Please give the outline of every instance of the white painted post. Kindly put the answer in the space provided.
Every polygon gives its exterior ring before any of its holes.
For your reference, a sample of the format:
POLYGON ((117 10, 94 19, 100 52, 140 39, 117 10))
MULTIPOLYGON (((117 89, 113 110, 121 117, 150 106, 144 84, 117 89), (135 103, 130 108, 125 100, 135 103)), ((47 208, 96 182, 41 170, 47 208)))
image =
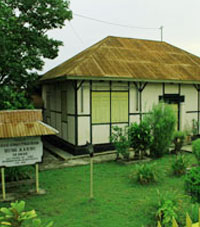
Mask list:
POLYGON ((93 199, 94 195, 93 194, 93 157, 90 157, 90 199, 93 199))
POLYGON ((2 196, 4 201, 6 198, 5 184, 5 174, 4 170, 6 169, 2 168, 1 167, 1 172, 2 186, 2 196))
POLYGON ((36 182, 36 193, 39 193, 39 166, 37 163, 35 166, 36 182))

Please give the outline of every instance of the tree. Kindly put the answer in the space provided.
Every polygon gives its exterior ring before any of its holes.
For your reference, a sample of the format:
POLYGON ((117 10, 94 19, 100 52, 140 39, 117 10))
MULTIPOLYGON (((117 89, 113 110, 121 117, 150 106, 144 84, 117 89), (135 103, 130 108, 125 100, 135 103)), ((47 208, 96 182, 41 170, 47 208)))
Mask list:
POLYGON ((72 13, 69 7, 69 2, 65 0, 0 0, 0 88, 7 86, 9 86, 13 92, 19 92, 24 89, 29 90, 38 78, 37 70, 42 70, 44 63, 44 58, 54 59, 57 56, 59 48, 62 44, 62 42, 48 37, 47 32, 50 30, 57 28, 62 28, 66 19, 70 20, 72 17, 72 13))

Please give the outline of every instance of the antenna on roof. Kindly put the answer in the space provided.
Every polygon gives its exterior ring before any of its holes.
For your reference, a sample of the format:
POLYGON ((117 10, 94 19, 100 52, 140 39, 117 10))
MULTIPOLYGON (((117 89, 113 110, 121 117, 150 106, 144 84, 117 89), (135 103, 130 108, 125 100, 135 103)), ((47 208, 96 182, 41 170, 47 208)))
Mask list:
POLYGON ((164 26, 160 26, 160 28, 159 28, 161 31, 161 43, 163 40, 163 30, 164 26))

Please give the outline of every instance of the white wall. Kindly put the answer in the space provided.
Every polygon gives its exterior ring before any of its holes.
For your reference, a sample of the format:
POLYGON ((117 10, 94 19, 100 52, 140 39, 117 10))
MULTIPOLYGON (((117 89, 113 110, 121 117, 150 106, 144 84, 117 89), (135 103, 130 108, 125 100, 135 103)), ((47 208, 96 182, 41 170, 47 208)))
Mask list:
POLYGON ((160 83, 148 83, 144 89, 142 93, 142 112, 149 112, 154 104, 158 104, 159 102, 159 96, 163 95, 162 86, 162 84, 160 83))
POLYGON ((44 116, 44 120, 53 127, 57 129, 60 132, 56 135, 70 143, 75 144, 75 117, 73 116, 69 116, 67 117, 67 121, 62 120, 61 93, 63 91, 67 91, 67 113, 72 115, 75 114, 75 95, 74 88, 71 81, 64 81, 66 82, 43 85, 42 97, 43 97, 45 111, 44 116), (46 109, 48 105, 47 104, 47 94, 50 94, 50 112, 49 116, 50 117, 46 116, 47 111, 46 109))
MULTIPOLYGON (((50 117, 45 119, 48 123, 60 131, 59 136, 70 143, 75 144, 75 111, 75 93, 73 85, 71 81, 67 81, 61 84, 45 85, 44 84, 42 97, 43 97, 45 109, 47 106, 47 93, 51 92, 51 108, 50 117), (61 112, 61 91, 67 90, 67 106, 68 116, 67 121, 63 122, 61 112)), ((89 81, 86 81, 82 84, 83 88, 83 92, 79 89, 77 94, 78 114, 78 145, 85 145, 86 141, 90 142, 90 85, 89 81)), ((190 111, 198 111, 198 104, 197 91, 193 85, 180 85, 180 95, 185 97, 185 102, 180 104, 181 111, 180 120, 180 129, 183 130, 184 128, 192 126, 192 119, 197 119, 198 113, 190 111)), ((142 93, 142 112, 146 113, 152 108, 153 104, 157 104, 159 100, 159 96, 163 96, 163 87, 162 83, 148 83, 142 93)), ((130 108, 129 122, 131 123, 140 121, 140 98, 135 86, 133 82, 130 82, 129 99, 129 110, 130 108), (136 109, 137 105, 137 96, 138 98, 138 109, 136 109)), ((92 136, 93 144, 110 143, 110 124, 105 125, 92 125, 92 136)), ((109 91, 110 87, 110 82, 92 82, 92 90, 105 90, 109 91)), ((176 84, 168 84, 170 83, 164 85, 164 89, 165 94, 179 94, 179 86, 176 84)), ((128 88, 128 82, 112 82, 112 90, 123 90, 128 88)), ((119 128, 125 126, 125 124, 118 124, 119 128)), ((81 81, 77 81, 79 86, 81 81)))
POLYGON ((110 125, 93 125, 92 128, 92 138, 93 144, 109 143, 110 141, 110 125))
POLYGON ((197 112, 189 113, 187 112, 192 111, 197 111, 198 109, 198 100, 197 91, 193 85, 181 85, 181 95, 183 95, 185 96, 185 100, 183 108, 184 108, 184 117, 183 124, 182 128, 191 128, 192 126, 192 121, 193 119, 197 120, 197 116, 198 116, 197 112))
POLYGON ((178 84, 174 84, 170 83, 172 84, 165 84, 165 93, 168 94, 178 94, 179 92, 179 85, 178 84))

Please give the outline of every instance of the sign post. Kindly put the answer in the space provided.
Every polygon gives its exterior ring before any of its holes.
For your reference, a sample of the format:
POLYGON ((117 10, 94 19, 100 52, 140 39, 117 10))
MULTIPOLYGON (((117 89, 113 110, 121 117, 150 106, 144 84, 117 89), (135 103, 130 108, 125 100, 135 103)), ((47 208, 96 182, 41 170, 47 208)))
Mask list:
POLYGON ((29 165, 35 164, 36 189, 36 193, 39 193, 39 165, 38 163, 42 161, 43 149, 41 138, 42 137, 36 136, 34 137, 25 137, 6 139, 1 139, 0 148, 0 164, 1 170, 2 192, 2 196, 3 200, 6 200, 5 179, 5 167, 11 167, 29 165))
POLYGON ((93 193, 93 157, 90 157, 90 197, 92 200, 94 196, 93 193))
POLYGON ((2 187, 2 197, 4 201, 6 198, 5 184, 5 171, 4 170, 6 169, 2 168, 1 169, 1 173, 2 187))
POLYGON ((35 165, 35 169, 36 175, 35 173, 36 177, 36 193, 39 193, 39 165, 37 164, 35 165))
POLYGON ((93 163, 94 149, 93 145, 88 143, 87 141, 86 146, 87 144, 87 149, 89 153, 90 157, 90 199, 93 199, 94 198, 93 191, 93 163))

